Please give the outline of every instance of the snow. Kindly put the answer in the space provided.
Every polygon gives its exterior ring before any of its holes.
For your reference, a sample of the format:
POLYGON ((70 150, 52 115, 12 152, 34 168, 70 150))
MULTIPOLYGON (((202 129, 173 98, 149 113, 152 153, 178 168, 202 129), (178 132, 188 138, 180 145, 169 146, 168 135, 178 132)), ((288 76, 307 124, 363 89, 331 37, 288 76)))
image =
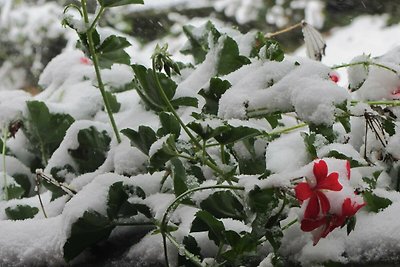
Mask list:
MULTIPOLYGON (((61 144, 51 157, 44 171, 48 174, 53 167, 76 164, 67 152, 78 147, 77 135, 80 130, 93 126, 100 131, 105 130, 113 138, 105 163, 95 171, 74 177, 68 177, 67 181, 78 193, 70 199, 66 196, 50 202, 51 193, 43 190, 41 194, 49 218, 44 219, 41 209, 35 218, 22 221, 7 221, 4 208, 24 204, 40 208, 37 197, 0 202, 0 265, 56 266, 65 264, 62 258, 62 247, 70 233, 72 224, 87 211, 95 211, 105 215, 109 186, 118 181, 141 187, 146 195, 145 200, 131 197, 130 201, 148 205, 156 220, 160 220, 168 207, 176 197, 173 193, 171 177, 163 183, 164 172, 146 173, 145 164, 148 157, 130 144, 129 139, 123 136, 121 144, 117 143, 109 125, 100 94, 96 86, 93 67, 80 51, 68 50, 52 60, 41 76, 39 81, 43 91, 34 97, 17 90, 0 91, 0 126, 21 117, 25 101, 33 99, 44 101, 51 111, 71 114, 76 120, 68 130, 61 144)), ((221 97, 218 115, 235 127, 247 126, 270 132, 271 128, 265 121, 248 118, 250 111, 272 113, 276 111, 294 112, 299 117, 284 116, 284 125, 295 125, 297 119, 310 123, 331 125, 335 123, 335 106, 356 97, 363 100, 376 99, 392 99, 392 93, 399 85, 398 75, 372 64, 367 74, 360 65, 349 68, 351 88, 365 81, 358 91, 351 94, 345 89, 347 80, 342 71, 339 86, 329 79, 332 69, 327 66, 350 61, 354 56, 365 52, 374 54, 369 62, 381 64, 400 71, 400 49, 396 48, 380 57, 397 39, 398 25, 382 29, 385 16, 357 18, 349 27, 334 30, 328 41, 327 57, 321 63, 298 57, 287 56, 282 63, 254 59, 251 63, 221 78, 229 81, 233 86, 221 97), (362 37, 362 41, 356 41, 365 28, 377 36, 367 39, 384 42, 376 46, 362 37)), ((330 260, 344 263, 356 261, 378 261, 385 258, 398 260, 400 233, 397 212, 400 207, 400 193, 386 190, 391 184, 393 174, 383 171, 379 176, 374 194, 394 201, 392 205, 376 214, 362 210, 357 215, 357 227, 348 237, 345 229, 337 229, 313 247, 310 234, 304 233, 297 223, 285 230, 280 253, 306 267, 330 260)), ((295 131, 273 141, 256 141, 256 154, 262 157, 265 149, 266 168, 274 173, 264 180, 259 180, 256 175, 237 175, 240 185, 244 186, 246 194, 256 186, 263 188, 281 187, 288 190, 304 176, 315 183, 312 163, 300 131, 295 131)), ((330 213, 340 214, 343 198, 351 196, 355 203, 362 204, 361 196, 354 196, 354 188, 366 189, 366 184, 362 178, 371 176, 372 172, 383 170, 383 166, 353 168, 350 182, 347 177, 346 161, 327 157, 331 151, 336 151, 366 165, 363 149, 363 118, 353 118, 349 144, 333 143, 325 145, 326 140, 318 135, 316 145, 318 157, 327 161, 329 172, 337 172, 344 189, 339 192, 325 192, 331 204, 330 213)), ((114 114, 119 128, 137 129, 139 125, 147 125, 155 129, 159 126, 157 114, 145 110, 135 90, 116 94, 121 110, 114 114)), ((201 88, 207 89, 210 78, 216 75, 216 65, 221 47, 216 45, 196 70, 186 70, 182 78, 177 79, 178 87, 176 97, 196 95, 201 88)), ((164 260, 161 234, 149 234, 132 246, 123 257, 139 264, 156 264, 164 260)), ((13 182, 12 174, 18 172, 34 177, 27 166, 33 156, 26 149, 26 138, 21 130, 14 139, 8 139, 7 145, 15 156, 5 156, 9 184, 13 182)), ((214 3, 217 8, 243 23, 250 21, 260 2, 256 1, 231 1, 219 0, 214 3)), ((197 208, 181 205, 169 215, 170 222, 179 224, 179 229, 171 234, 180 242, 189 233, 197 208)), ((117 88, 131 82, 132 72, 129 66, 116 65, 110 70, 101 70, 107 89, 117 88)), ((218 249, 205 233, 192 233, 206 257, 213 257, 218 249)), ((250 51, 251 34, 241 36, 235 30, 224 30, 230 35, 236 36, 241 54, 248 55, 250 51)), ((251 232, 250 224, 226 218, 221 220, 227 230, 251 232)), ((387 152, 396 159, 400 158, 400 135, 396 134, 388 138, 387 152)), ((305 13, 318 28, 321 23, 319 16, 312 18, 312 14, 321 9, 321 1, 310 1, 305 13)), ((307 201, 301 207, 288 209, 289 217, 280 224, 285 225, 295 218, 301 218, 307 201)), ((199 112, 205 101, 201 99, 200 108, 179 108, 178 112, 186 123, 191 120, 190 111, 199 112)), ((191 198, 197 205, 217 190, 204 190, 192 194, 191 198)), ((367 151, 385 151, 373 135, 369 133, 367 151)), ((180 0, 163 2, 163 7, 167 8, 172 5, 199 5, 206 3, 180 0)), ((202 167, 208 180, 199 186, 217 185, 215 176, 208 167, 202 167)), ((159 150, 169 136, 164 136, 150 147, 150 156, 159 150)), ((358 104, 349 111, 361 117, 370 106, 358 104)), ((225 122, 219 119, 207 119, 201 125, 216 127, 225 122)), ((249 156, 247 149, 241 142, 233 147, 242 156, 249 156)), ((171 263, 176 264, 176 249, 168 242, 171 263)), ((272 254, 265 252, 265 259, 259 266, 270 266, 272 254)), ((133 6, 138 10, 156 5, 157 1, 148 0, 145 6, 133 6)), ((3 8, 2 21, 12 14, 3 8)), ((367 59, 365 55, 352 60, 356 62, 367 59)), ((219 151, 209 148, 208 152, 214 156, 219 151)), ((58 29, 51 29, 50 36, 56 36, 58 29)), ((277 6, 276 13, 285 12, 277 6)), ((305 4, 304 0, 295 2, 300 5, 305 4)), ((220 43, 227 37, 223 34, 220 43)), ((0 163, 0 172, 5 170, 0 163)), ((44 13, 37 13, 35 19, 44 13)))

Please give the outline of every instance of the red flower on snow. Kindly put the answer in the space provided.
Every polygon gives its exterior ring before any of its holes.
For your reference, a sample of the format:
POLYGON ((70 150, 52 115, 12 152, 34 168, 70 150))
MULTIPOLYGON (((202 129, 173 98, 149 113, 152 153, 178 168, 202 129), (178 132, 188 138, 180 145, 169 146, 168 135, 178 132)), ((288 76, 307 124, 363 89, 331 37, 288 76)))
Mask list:
POLYGON ((91 65, 91 63, 90 59, 89 59, 86 57, 80 57, 80 63, 84 65, 91 65))
POLYGON ((326 215, 330 208, 330 204, 328 199, 323 192, 328 190, 333 191, 339 191, 343 188, 338 180, 339 176, 337 172, 333 172, 328 175, 328 168, 326 162, 323 160, 319 160, 318 162, 314 162, 313 171, 315 177, 316 183, 314 186, 310 181, 299 183, 295 188, 294 187, 297 199, 302 202, 309 199, 304 215, 304 219, 309 219, 316 220, 319 216, 322 211, 322 215, 326 215))
POLYGON ((355 215, 359 209, 366 205, 364 203, 360 204, 354 203, 353 204, 350 198, 346 198, 342 205, 342 215, 330 214, 319 219, 303 219, 301 223, 301 229, 306 232, 310 232, 318 228, 321 228, 314 233, 314 241, 313 245, 316 245, 320 239, 320 238, 324 238, 337 227, 342 227, 345 223, 346 219, 355 215))

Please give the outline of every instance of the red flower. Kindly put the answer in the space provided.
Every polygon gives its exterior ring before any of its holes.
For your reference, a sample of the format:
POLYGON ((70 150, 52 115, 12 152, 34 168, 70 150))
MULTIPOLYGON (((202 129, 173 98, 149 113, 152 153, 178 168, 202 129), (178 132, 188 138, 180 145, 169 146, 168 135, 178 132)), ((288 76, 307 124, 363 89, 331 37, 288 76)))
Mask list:
POLYGON ((90 59, 89 59, 86 57, 80 57, 80 63, 84 65, 91 65, 91 63, 90 59))
POLYGON ((335 73, 331 73, 330 75, 329 73, 329 77, 334 83, 338 83, 339 81, 339 75, 335 73))
POLYGON ((326 215, 330 208, 330 204, 328 199, 323 192, 327 190, 336 191, 340 191, 343 187, 338 181, 339 176, 337 172, 333 172, 328 175, 328 168, 326 162, 323 160, 319 160, 318 162, 314 162, 313 171, 314 175, 316 179, 316 183, 314 186, 310 186, 309 180, 306 182, 299 183, 294 189, 296 194, 297 199, 302 202, 309 199, 309 201, 304 214, 304 219, 311 219, 316 220, 322 211, 322 215, 326 215))
POLYGON ((346 164, 347 176, 348 180, 350 180, 351 168, 350 163, 347 159, 346 164))
POLYGON ((400 86, 395 89, 397 90, 395 90, 391 93, 394 99, 399 99, 400 97, 400 86))
POLYGON ((318 219, 303 219, 301 222, 301 229, 306 232, 310 232, 320 227, 314 234, 314 241, 313 245, 316 245, 321 238, 324 238, 337 227, 342 227, 345 223, 347 218, 354 216, 359 209, 366 205, 365 203, 361 204, 353 203, 350 198, 346 198, 342 205, 342 214, 340 215, 332 214, 328 214, 328 215, 318 219))

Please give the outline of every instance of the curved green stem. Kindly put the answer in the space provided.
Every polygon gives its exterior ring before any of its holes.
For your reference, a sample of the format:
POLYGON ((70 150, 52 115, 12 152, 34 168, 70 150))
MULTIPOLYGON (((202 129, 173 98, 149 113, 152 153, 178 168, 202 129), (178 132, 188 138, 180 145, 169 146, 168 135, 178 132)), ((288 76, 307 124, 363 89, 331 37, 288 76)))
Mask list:
POLYGON ((349 63, 338 65, 331 67, 331 69, 337 69, 341 68, 354 66, 359 65, 369 66, 370 65, 379 67, 390 71, 396 74, 398 74, 399 73, 395 70, 389 67, 382 64, 377 63, 368 61, 360 61, 362 62, 357 62, 349 63))
POLYGON ((227 185, 216 185, 212 186, 208 186, 195 188, 187 191, 178 196, 167 208, 163 215, 160 226, 160 231, 162 235, 163 239, 164 250, 166 266, 168 267, 169 265, 168 257, 168 253, 166 245, 167 245, 166 241, 168 233, 166 232, 168 220, 167 219, 169 213, 175 209, 176 209, 178 203, 182 201, 184 199, 189 195, 197 191, 200 191, 210 189, 221 189, 240 190, 244 190, 244 187, 235 186, 227 185))
MULTIPOLYGON (((90 54, 92 57, 93 64, 95 69, 96 76, 98 83, 98 87, 101 93, 105 107, 107 113, 112 127, 118 143, 121 143, 121 138, 113 116, 110 104, 108 98, 107 98, 105 89, 101 74, 99 65, 99 61, 95 50, 92 32, 94 28, 92 27, 98 19, 96 16, 96 19, 86 32, 87 34, 89 49, 90 54)), ((89 20, 88 13, 86 5, 86 0, 81 0, 85 24, 89 24, 89 20)), ((104 11, 98 13, 98 17, 102 14, 104 11)))
POLYGON ((364 103, 370 105, 379 105, 396 106, 400 106, 400 100, 387 100, 369 101, 358 101, 354 100, 350 102, 352 103, 350 104, 355 105, 359 103, 364 103))
POLYGON ((3 180, 4 195, 4 199, 7 200, 9 199, 8 188, 7 180, 6 163, 6 142, 8 135, 8 131, 7 127, 3 127, 3 142, 2 151, 3 169, 3 176, 4 182, 3 180))
POLYGON ((95 28, 98 21, 101 17, 103 14, 105 10, 105 7, 102 6, 96 16, 91 25, 87 31, 89 32, 93 32, 91 31, 95 28))

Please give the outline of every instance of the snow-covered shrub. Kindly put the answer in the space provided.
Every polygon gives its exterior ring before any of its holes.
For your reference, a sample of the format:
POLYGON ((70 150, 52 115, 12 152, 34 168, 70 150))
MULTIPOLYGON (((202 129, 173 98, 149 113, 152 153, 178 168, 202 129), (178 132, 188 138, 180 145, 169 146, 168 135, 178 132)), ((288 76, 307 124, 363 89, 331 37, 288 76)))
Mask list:
MULTIPOLYGON (((6 113, 11 105, 1 102, 3 136, 0 181, 0 236, 0 263, 6 265, 57 265, 97 263, 142 266, 276 266, 330 264, 343 264, 357 262, 398 261, 398 222, 396 213, 400 202, 398 111, 398 48, 375 60, 364 56, 346 65, 332 68, 314 60, 286 56, 277 42, 259 33, 242 34, 236 30, 220 28, 209 22, 199 27, 185 27, 187 42, 181 52, 192 57, 194 63, 176 62, 168 52, 168 45, 156 45, 151 68, 141 65, 125 51, 131 46, 126 38, 96 30, 97 20, 90 20, 83 0, 83 6, 76 6, 82 14, 81 22, 64 15, 64 23, 78 31, 80 51, 67 51, 51 60, 39 79, 44 91, 35 96, 14 94, 18 100, 12 112, 6 113), (336 85, 338 78, 333 68, 350 67, 351 91, 336 85)), ((132 4, 141 4, 140 0, 100 1, 96 14, 100 17, 105 9, 132 4)))

